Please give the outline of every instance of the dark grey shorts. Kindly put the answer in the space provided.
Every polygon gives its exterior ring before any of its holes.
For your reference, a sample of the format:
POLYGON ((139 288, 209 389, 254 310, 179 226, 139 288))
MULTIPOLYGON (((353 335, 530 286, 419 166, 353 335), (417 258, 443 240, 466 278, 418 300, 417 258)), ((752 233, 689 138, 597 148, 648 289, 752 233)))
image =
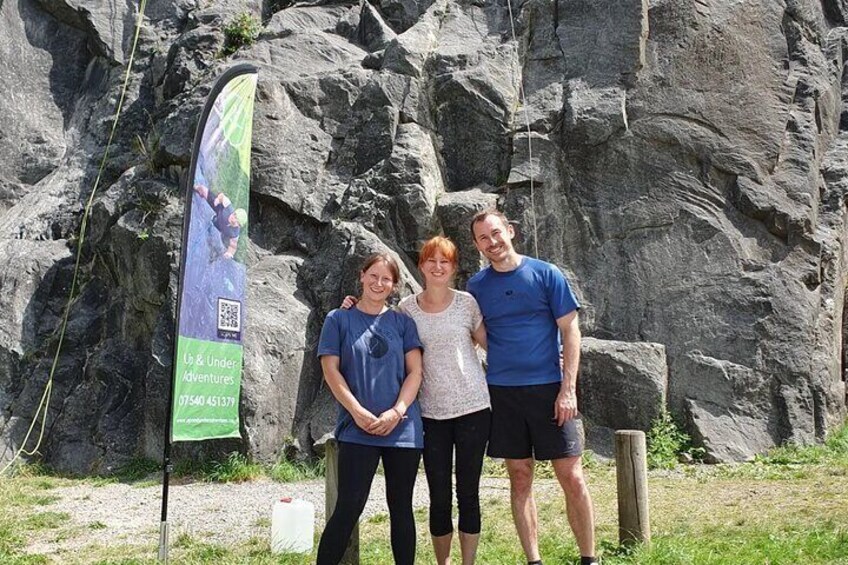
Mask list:
POLYGON ((492 408, 492 420, 491 431, 487 453, 491 457, 510 459, 524 459, 533 457, 537 460, 550 460, 578 456, 582 454, 582 436, 576 420, 571 420, 559 427, 554 418, 554 404, 560 389, 560 383, 512 387, 489 385, 492 408))

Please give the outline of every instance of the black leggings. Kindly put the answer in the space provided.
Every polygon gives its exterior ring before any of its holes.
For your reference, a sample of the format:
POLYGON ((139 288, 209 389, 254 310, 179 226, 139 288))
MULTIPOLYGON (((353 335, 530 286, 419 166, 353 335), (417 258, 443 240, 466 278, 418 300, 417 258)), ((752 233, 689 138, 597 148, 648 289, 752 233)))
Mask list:
POLYGON ((478 534, 481 528, 479 496, 479 485, 483 459, 491 425, 491 411, 485 410, 446 420, 423 419, 425 437, 424 446, 424 464, 430 492, 430 532, 432 536, 444 536, 454 531, 451 516, 452 508, 452 471, 454 448, 456 452, 456 484, 460 531, 469 534, 478 534))
POLYGON ((339 442, 338 466, 339 470, 338 498, 335 509, 322 534, 317 553, 317 565, 336 565, 341 561, 354 527, 366 504, 378 463, 382 457, 386 486, 386 496, 390 517, 391 543, 394 560, 397 565, 414 565, 416 536, 412 503, 413 491, 421 456, 421 450, 410 448, 379 447, 343 442, 339 442))

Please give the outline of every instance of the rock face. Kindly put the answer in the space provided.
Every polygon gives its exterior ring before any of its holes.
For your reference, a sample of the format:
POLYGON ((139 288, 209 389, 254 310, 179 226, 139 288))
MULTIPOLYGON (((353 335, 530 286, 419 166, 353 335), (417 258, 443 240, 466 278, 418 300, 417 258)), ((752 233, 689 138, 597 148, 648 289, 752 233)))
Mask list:
POLYGON ((653 421, 661 416, 666 405, 668 374, 664 347, 660 344, 642 343, 631 343, 584 338, 582 342, 578 390, 579 411, 597 425, 616 430, 623 429, 650 430, 653 421))
MULTIPOLYGON (((461 285, 480 264, 466 230, 472 212, 496 204, 518 223, 522 250, 553 262, 568 273, 582 301, 581 326, 586 337, 637 344, 586 356, 587 378, 597 366, 626 367, 653 383, 650 400, 634 414, 585 390, 586 416, 615 425, 645 426, 636 416, 657 409, 664 386, 650 377, 664 371, 624 361, 664 349, 669 409, 715 461, 746 459, 778 443, 820 441, 846 414, 845 290, 848 277, 845 212, 848 183, 848 83, 845 72, 847 11, 842 1, 732 2, 668 0, 529 0, 508 5, 502 1, 273 2, 158 0, 148 5, 122 116, 95 198, 53 389, 41 452, 48 463, 66 471, 105 472, 137 456, 160 457, 170 376, 181 217, 180 178, 188 164, 197 115, 215 78, 235 61, 254 63, 260 70, 255 117, 249 254, 249 322, 242 408, 244 441, 179 447, 184 456, 236 448, 270 461, 289 443, 306 452, 330 429, 334 411, 313 353, 325 314, 356 287, 358 261, 375 249, 390 249, 404 263, 404 293, 417 288, 415 265, 419 243, 440 230, 460 243, 461 285), (224 23, 245 12, 265 19, 259 41, 228 58, 222 56, 224 23)), ((0 232, 2 263, 0 354, 0 460, 19 447, 47 381, 71 281, 83 208, 93 188, 129 55, 136 14, 125 3, 26 0, 0 3, 0 232)))

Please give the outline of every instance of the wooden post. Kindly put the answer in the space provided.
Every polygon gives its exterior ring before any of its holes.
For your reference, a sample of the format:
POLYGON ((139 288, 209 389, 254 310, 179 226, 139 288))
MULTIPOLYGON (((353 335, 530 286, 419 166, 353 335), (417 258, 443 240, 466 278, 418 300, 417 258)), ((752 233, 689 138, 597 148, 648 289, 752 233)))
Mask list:
MULTIPOLYGON (((338 445, 335 439, 328 439, 325 444, 325 465, 326 469, 325 478, 325 524, 330 518, 335 508, 338 497, 338 479, 339 475, 338 464, 338 445)), ((351 535, 346 552, 341 562, 341 565, 359 565, 360 561, 359 554, 359 524, 357 523, 351 535)))
POLYGON ((615 432, 615 448, 619 529, 619 540, 622 545, 636 543, 649 544, 651 539, 647 482, 646 438, 644 432, 635 430, 620 430, 615 432))

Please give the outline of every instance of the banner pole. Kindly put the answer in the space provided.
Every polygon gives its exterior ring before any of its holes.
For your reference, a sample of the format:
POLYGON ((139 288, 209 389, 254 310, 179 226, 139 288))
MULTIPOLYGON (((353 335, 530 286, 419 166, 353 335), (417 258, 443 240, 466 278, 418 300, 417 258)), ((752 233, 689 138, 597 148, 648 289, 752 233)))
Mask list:
POLYGON ((180 251, 180 269, 177 286, 176 302, 175 307, 171 373, 168 389, 165 433, 163 455, 163 476, 158 558, 160 562, 168 564, 169 528, 167 517, 169 494, 169 481, 173 466, 171 462, 172 427, 174 392, 176 384, 177 360, 177 342, 179 334, 183 284, 186 266, 186 255, 185 250, 190 224, 191 212, 192 184, 197 164, 197 154, 202 136, 204 118, 198 122, 194 140, 189 168, 182 180, 185 203, 180 251))
POLYGON ((185 185, 184 189, 186 201, 181 248, 180 275, 178 281, 175 317, 172 356, 172 368, 168 390, 167 405, 166 428, 163 455, 163 479, 158 558, 160 562, 168 564, 168 546, 169 530, 167 516, 169 493, 169 480, 173 467, 171 461, 171 443, 173 408, 173 401, 177 363, 177 342, 182 295, 182 289, 185 266, 185 245, 190 222, 190 213, 191 191, 188 180, 193 177, 196 164, 196 155, 192 155, 191 164, 184 181, 185 185))

